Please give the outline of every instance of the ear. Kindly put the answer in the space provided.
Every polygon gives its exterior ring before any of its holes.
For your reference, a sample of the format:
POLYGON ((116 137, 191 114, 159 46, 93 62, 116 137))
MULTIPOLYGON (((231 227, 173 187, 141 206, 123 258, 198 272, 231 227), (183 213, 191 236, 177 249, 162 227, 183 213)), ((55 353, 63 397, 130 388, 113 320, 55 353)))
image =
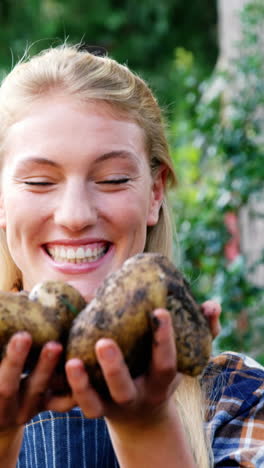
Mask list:
POLYGON ((3 196, 4 195, 0 194, 0 228, 5 229, 6 227, 6 218, 4 206, 3 196))
POLYGON ((160 208, 164 197, 165 189, 166 182, 168 173, 168 169, 165 165, 161 165, 158 172, 154 177, 152 183, 150 202, 148 217, 147 222, 147 226, 154 226, 158 221, 160 208))

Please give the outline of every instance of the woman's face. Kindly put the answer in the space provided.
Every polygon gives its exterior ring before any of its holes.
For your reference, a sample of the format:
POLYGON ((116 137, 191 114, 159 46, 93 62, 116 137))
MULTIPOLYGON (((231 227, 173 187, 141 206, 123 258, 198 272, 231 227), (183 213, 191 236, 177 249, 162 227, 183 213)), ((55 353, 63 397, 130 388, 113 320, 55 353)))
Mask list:
POLYGON ((3 168, 0 219, 0 226, 5 229, 10 252, 16 264, 22 272, 24 289, 29 290, 37 283, 48 279, 66 281, 74 286, 89 300, 106 275, 120 267, 125 259, 144 250, 147 226, 156 224, 163 193, 164 171, 152 180, 145 150, 143 130, 135 123, 121 118, 114 111, 101 102, 80 104, 71 97, 45 97, 34 103, 21 119, 10 127, 6 141, 5 163, 3 168))

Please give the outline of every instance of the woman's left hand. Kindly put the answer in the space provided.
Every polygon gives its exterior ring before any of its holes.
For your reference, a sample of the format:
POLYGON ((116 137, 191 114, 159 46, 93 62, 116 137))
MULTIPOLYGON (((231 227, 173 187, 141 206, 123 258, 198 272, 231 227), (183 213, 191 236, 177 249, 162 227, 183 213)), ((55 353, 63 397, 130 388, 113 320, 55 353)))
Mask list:
MULTIPOLYGON (((113 401, 117 403, 121 411, 126 405, 132 409, 139 408, 140 418, 143 410, 155 403, 155 405, 173 394, 181 378, 181 374, 177 373, 177 360, 173 332, 169 313, 165 310, 156 310, 154 314, 160 325, 156 330, 153 342, 153 350, 151 367, 148 374, 132 380, 123 358, 121 351, 114 341, 107 339, 100 339, 96 345, 96 354, 108 384, 113 401), (136 398, 140 393, 140 399, 136 398), (147 395, 147 406, 145 399, 147 395)), ((94 417, 106 416, 111 413, 115 405, 104 402, 92 387, 82 361, 78 359, 72 359, 66 363, 66 370, 68 381, 72 389, 72 394, 64 397, 52 397, 46 407, 59 411, 66 411, 76 405, 80 406, 87 417, 94 417)), ((204 314, 208 319, 211 331, 214 338, 220 333, 221 328, 219 320, 221 312, 221 306, 213 300, 209 300, 201 305, 204 314)))
MULTIPOLYGON (((48 403, 47 409, 58 411, 65 411, 77 405, 81 408, 85 416, 89 418, 105 417, 113 446, 121 466, 129 468, 136 466, 157 466, 192 467, 196 466, 175 402, 174 394, 183 376, 177 370, 177 356, 174 333, 170 314, 167 310, 157 309, 152 313, 158 326, 154 327, 154 333, 152 349, 152 358, 148 372, 136 379, 132 379, 120 349, 114 341, 106 338, 100 339, 96 344, 96 354, 111 396, 111 401, 104 401, 90 384, 89 377, 81 360, 77 359, 70 359, 66 364, 66 370, 67 378, 72 390, 72 395, 64 397, 52 397, 48 403)), ((203 305, 202 309, 209 320, 212 333, 215 337, 219 331, 219 316, 221 311, 220 306, 210 301, 203 305)))
MULTIPOLYGON (((142 376, 132 379, 121 352, 116 343, 112 340, 104 338, 98 341, 95 348, 96 354, 111 396, 108 401, 102 399, 90 384, 89 377, 82 362, 78 359, 71 359, 66 364, 66 370, 67 378, 72 390, 72 401, 68 400, 68 404, 74 404, 80 407, 87 418, 105 417, 112 443, 120 465, 129 468, 136 466, 154 467, 169 466, 192 468, 196 465, 178 413, 174 398, 174 393, 182 378, 177 369, 177 357, 173 327, 170 313, 163 309, 158 309, 153 312, 153 316, 155 325, 152 349, 152 359, 148 371, 142 376)), ((63 403, 63 399, 51 399, 49 409, 64 411, 66 407, 58 406, 63 403)))
POLYGON ((89 378, 82 361, 78 359, 71 359, 66 364, 66 370, 67 378, 72 390, 72 396, 60 397, 53 397, 48 404, 48 409, 53 409, 59 411, 64 411, 73 406, 73 402, 82 408, 86 417, 93 418, 104 416, 115 419, 141 419, 143 413, 149 414, 171 396, 179 383, 182 375, 177 372, 177 361, 174 335, 169 312, 159 308, 153 312, 157 325, 154 333, 152 359, 149 372, 133 380, 126 365, 121 351, 118 346, 113 340, 104 338, 99 340, 96 344, 96 355, 113 401, 104 401, 93 388, 90 383, 89 378))
MULTIPOLYGON (((64 412, 75 404, 80 406, 87 417, 92 418, 103 416, 117 418, 142 418, 142 413, 151 413, 170 399, 181 379, 181 374, 177 372, 177 360, 174 337, 170 315, 165 309, 157 309, 153 314, 156 318, 159 325, 154 333, 152 356, 152 361, 148 373, 135 379, 132 379, 119 348, 113 340, 107 339, 100 339, 96 345, 96 352, 98 361, 101 367, 112 398, 112 403, 103 401, 90 384, 88 375, 81 360, 77 359, 71 359, 66 364, 66 370, 67 378, 72 390, 72 395, 64 397, 53 397, 49 403, 49 408, 64 412)), ((220 332, 219 318, 221 311, 220 305, 213 301, 206 301, 202 306, 202 310, 208 318, 213 338, 220 332)))

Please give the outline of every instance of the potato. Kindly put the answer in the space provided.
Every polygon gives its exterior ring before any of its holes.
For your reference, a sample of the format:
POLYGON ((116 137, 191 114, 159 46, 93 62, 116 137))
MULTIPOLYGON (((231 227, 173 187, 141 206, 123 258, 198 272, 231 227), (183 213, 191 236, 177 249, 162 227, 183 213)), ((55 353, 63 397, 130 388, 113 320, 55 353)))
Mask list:
POLYGON ((49 281, 37 284, 28 295, 25 293, 0 293, 0 351, 3 356, 6 345, 11 336, 18 331, 28 331, 32 337, 32 347, 27 365, 31 369, 36 361, 41 348, 46 342, 54 340, 65 343, 71 323, 81 309, 85 307, 86 302, 75 288, 63 282, 56 282, 49 281))
POLYGON ((66 353, 66 360, 75 357, 82 359, 88 372, 92 384, 103 396, 107 396, 108 392, 95 353, 95 343, 102 337, 112 338, 117 342, 123 353, 131 374, 134 378, 147 371, 150 360, 153 330, 152 311, 157 308, 165 308, 170 311, 173 323, 179 371, 195 377, 201 373, 210 356, 212 337, 207 320, 193 298, 187 283, 181 274, 167 258, 159 254, 146 253, 137 255, 127 260, 123 265, 121 269, 107 277, 97 292, 95 298, 80 313, 73 322, 69 335, 66 353))
POLYGON ((28 296, 30 300, 40 303, 44 306, 53 308, 60 312, 62 321, 70 317, 69 312, 71 312, 73 316, 78 314, 80 310, 84 308, 86 304, 85 300, 78 291, 74 287, 69 284, 59 281, 45 281, 34 286, 28 296))

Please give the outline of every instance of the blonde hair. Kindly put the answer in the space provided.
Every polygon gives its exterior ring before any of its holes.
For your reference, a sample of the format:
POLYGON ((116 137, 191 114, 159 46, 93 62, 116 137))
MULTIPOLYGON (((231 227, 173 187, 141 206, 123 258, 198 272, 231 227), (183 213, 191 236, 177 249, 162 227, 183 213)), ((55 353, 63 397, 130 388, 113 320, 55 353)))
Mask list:
MULTIPOLYGON (((4 147, 6 130, 26 111, 28 105, 41 97, 53 92, 71 96, 82 101, 99 100, 106 102, 116 109, 123 115, 137 123, 144 131, 146 142, 146 150, 153 176, 163 163, 167 168, 168 175, 167 183, 173 186, 176 180, 165 134, 165 129, 160 107, 146 83, 139 77, 125 66, 108 57, 102 57, 94 55, 84 50, 78 50, 77 46, 62 45, 44 51, 30 59, 25 59, 16 65, 3 81, 0 90, 0 162, 4 157, 4 147)), ((198 466, 202 468, 208 468, 208 451, 204 437, 202 425, 203 417, 202 412, 201 393, 197 380, 189 377, 184 377, 176 392, 175 398, 198 466), (183 398, 192 394, 188 399, 188 405, 182 404, 183 398), (196 421, 193 414, 197 415, 196 421)), ((148 228, 145 251, 158 252, 170 257, 172 256, 172 227, 166 192, 160 211, 158 223, 154 226, 148 228)), ((9 254, 4 232, 0 233, 0 258, 1 266, 0 289, 9 291, 21 278, 21 274, 9 254)))

